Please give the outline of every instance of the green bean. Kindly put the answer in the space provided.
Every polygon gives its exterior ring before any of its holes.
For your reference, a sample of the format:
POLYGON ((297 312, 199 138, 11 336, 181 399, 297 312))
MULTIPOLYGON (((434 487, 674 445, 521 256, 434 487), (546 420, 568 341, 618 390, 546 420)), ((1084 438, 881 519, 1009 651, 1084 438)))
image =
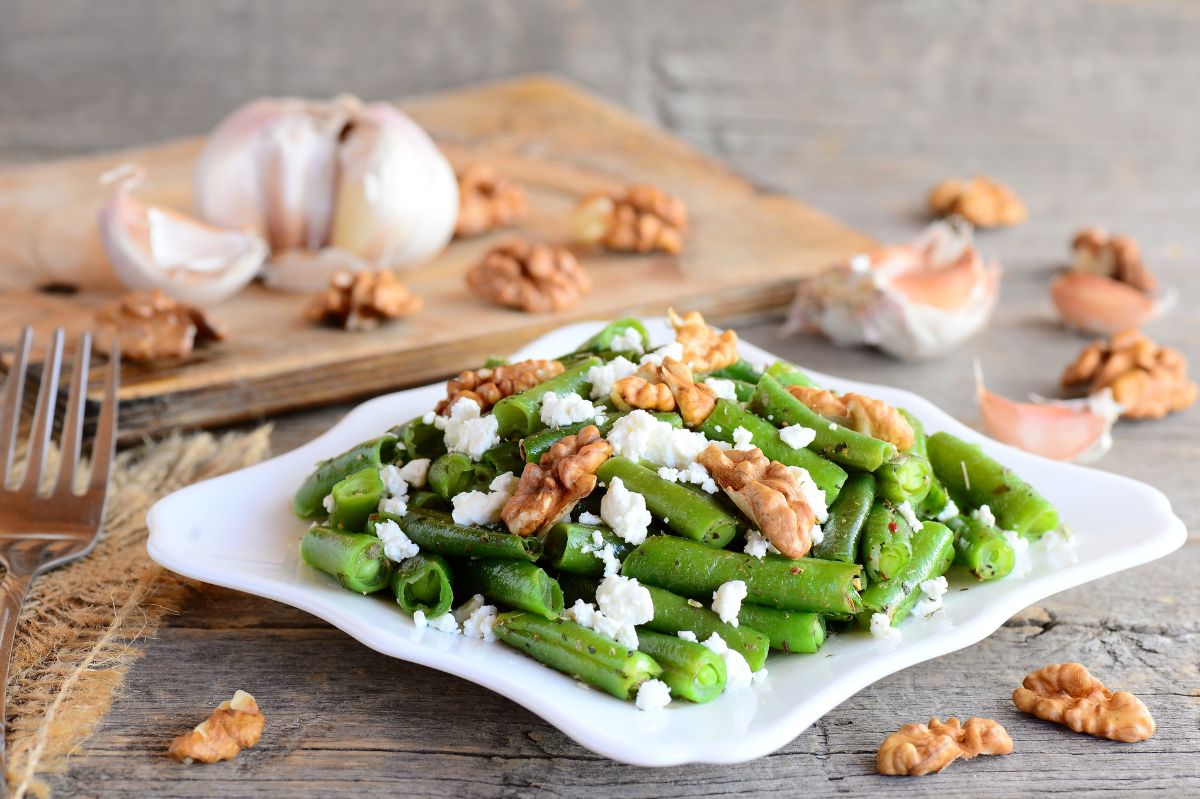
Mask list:
POLYGON ((483 367, 493 369, 500 366, 507 365, 510 363, 510 359, 506 357, 494 354, 488 356, 485 360, 483 367))
POLYGON ((784 386, 797 385, 816 388, 820 386, 814 381, 798 366, 789 362, 777 360, 767 368, 766 373, 771 376, 784 386))
POLYGON ((746 625, 765 634, 769 638, 771 648, 792 653, 815 653, 822 647, 826 637, 826 626, 824 618, 820 614, 776 609, 746 603, 741 606, 738 616, 740 625, 746 625))
MULTIPOLYGON (((376 515, 378 519, 389 519, 396 522, 409 539, 416 543, 422 550, 448 556, 502 558, 529 561, 536 561, 542 550, 541 542, 535 537, 524 538, 510 533, 455 524, 449 514, 433 510, 410 508, 405 516, 399 517, 384 513, 376 515)), ((373 527, 369 522, 368 531, 373 533, 373 527)))
POLYGON ((519 441, 505 441, 482 453, 481 462, 488 465, 495 476, 506 473, 512 473, 519 478, 526 464, 521 455, 521 445, 519 441))
POLYGON ((679 484, 659 477, 656 471, 622 457, 612 457, 597 470, 597 476, 607 483, 618 477, 629 490, 645 497, 646 508, 676 534, 698 541, 712 547, 725 547, 742 527, 740 520, 726 509, 712 496, 691 491, 679 484))
POLYGON ((601 363, 599 358, 591 356, 572 366, 562 373, 523 392, 500 400, 492 409, 498 423, 498 433, 501 438, 511 438, 515 436, 525 436, 542 427, 540 412, 542 397, 549 392, 561 395, 573 392, 581 392, 588 384, 588 373, 590 368, 601 363))
POLYGON ((934 518, 941 514, 948 504, 950 499, 944 485, 934 474, 931 478, 930 489, 926 496, 914 510, 920 518, 934 518))
POLYGON ((858 560, 860 535, 875 498, 875 481, 871 474, 857 473, 849 477, 836 500, 828 507, 828 517, 822 528, 824 536, 822 541, 814 546, 811 552, 813 557, 852 563, 858 560))
POLYGON ((913 554, 904 568, 889 580, 872 584, 862 595, 863 610, 858 616, 860 624, 869 627, 871 616, 876 613, 883 613, 890 619, 893 626, 907 616, 920 597, 920 584, 943 573, 953 557, 953 532, 944 525, 931 521, 926 523, 913 535, 913 554))
POLYGON ((382 541, 374 535, 341 532, 327 527, 313 526, 306 531, 301 541, 301 556, 305 563, 312 567, 335 577, 344 588, 364 594, 376 592, 388 586, 392 571, 392 565, 385 555, 382 541))
POLYGON ((641 322, 637 318, 628 317, 615 320, 607 324, 596 334, 585 342, 578 348, 577 352, 598 353, 612 350, 611 343, 613 338, 632 329, 639 335, 643 351, 649 349, 650 343, 649 333, 641 322))
POLYGON ((743 359, 741 359, 726 367, 710 372, 708 376, 717 378, 738 380, 751 383, 756 383, 762 374, 761 370, 753 364, 743 359))
POLYGON ((873 472, 897 453, 895 446, 888 442, 858 433, 840 424, 831 424, 830 420, 814 412, 796 398, 772 376, 764 375, 759 381, 755 394, 751 401, 752 410, 780 427, 797 424, 813 429, 816 435, 810 449, 841 465, 873 472))
POLYGON ((560 619, 550 621, 528 613, 505 613, 498 616, 493 631, 503 642, 529 655, 540 662, 621 699, 633 700, 642 682, 659 676, 663 669, 649 655, 622 647, 614 641, 576 623, 560 619))
POLYGON ((913 432, 914 440, 912 446, 903 451, 926 459, 928 459, 927 436, 922 422, 913 414, 905 408, 897 408, 898 412, 909 424, 913 432))
POLYGON ((711 414, 697 429, 709 439, 734 443, 734 430, 741 426, 752 434, 752 443, 761 450, 767 458, 787 465, 805 468, 815 483, 825 494, 827 503, 833 502, 848 476, 842 468, 809 449, 791 447, 780 438, 779 432, 772 423, 726 400, 719 400, 711 414))
POLYGON ((430 489, 444 500, 448 501, 458 494, 477 489, 484 490, 496 476, 494 470, 488 463, 483 462, 475 463, 464 453, 455 452, 442 455, 431 463, 427 473, 427 482, 430 489))
POLYGON ((928 444, 930 457, 935 473, 945 485, 950 495, 963 510, 974 509, 987 504, 996 518, 998 527, 1035 538, 1059 525, 1059 515, 1053 505, 1016 474, 982 452, 979 448, 943 431, 929 437, 928 444))
POLYGON ((586 603, 596 604, 596 593, 599 582, 596 578, 564 572, 559 572, 556 578, 564 595, 564 605, 569 608, 577 601, 581 600, 586 603))
MULTIPOLYGON (((589 420, 556 428, 548 428, 531 434, 522 439, 521 446, 526 463, 534 463, 556 443, 564 437, 576 434, 585 427, 595 423, 589 420)), ((602 435, 607 435, 617 420, 628 414, 617 412, 605 414, 605 421, 597 426, 602 435)), ((666 422, 676 428, 682 428, 682 420, 677 413, 665 412, 652 413, 657 420, 666 422)))
POLYGON ((569 522, 558 522, 549 530, 544 539, 544 562, 559 571, 586 576, 603 576, 605 563, 593 553, 596 549, 594 535, 599 534, 602 548, 611 545, 617 558, 622 561, 632 547, 607 527, 569 522))
POLYGON ((661 679, 670 687, 672 695, 698 703, 708 702, 721 694, 726 686, 727 674, 724 659, 700 643, 687 641, 674 635, 667 635, 647 630, 638 630, 639 650, 653 658, 663 669, 661 679))
POLYGON ((448 510, 450 506, 442 497, 432 491, 424 490, 417 490, 412 492, 408 495, 407 504, 408 508, 421 508, 444 511, 448 510))
POLYGON ((876 470, 877 493, 879 497, 895 504, 908 502, 915 508, 929 492, 932 480, 932 467, 926 459, 916 454, 898 453, 876 470))
POLYGON ((858 589, 862 568, 858 565, 805 557, 797 561, 770 554, 761 560, 746 554, 716 549, 673 536, 658 536, 648 539, 629 554, 624 563, 622 573, 648 585, 653 585, 687 596, 706 599, 724 583, 734 580, 745 580, 748 591, 747 602, 781 609, 839 615, 855 614, 860 608, 858 589))
POLYGON ((988 581, 1005 577, 1011 572, 1015 564, 1015 553, 1011 544, 999 530, 978 520, 964 516, 956 516, 947 523, 956 534, 954 563, 965 568, 980 581, 988 581))
POLYGON ((730 380, 733 384, 736 398, 738 402, 744 403, 750 401, 756 388, 754 383, 738 380, 730 380))
POLYGON ((401 561, 396 568, 390 583, 391 590, 399 606, 410 615, 417 610, 423 610, 429 618, 439 617, 448 611, 453 603, 453 595, 450 565, 443 556, 430 553, 421 553, 401 561))
POLYGON ((861 537, 861 559, 871 583, 889 580, 903 569, 912 556, 912 530, 909 524, 890 503, 876 500, 868 516, 861 537))
POLYGON ((457 562, 455 569, 455 581, 465 594, 479 593, 501 604, 541 615, 548 619, 556 619, 564 609, 563 595, 559 584, 542 569, 531 563, 523 561, 496 559, 473 559, 457 562))
POLYGON ((376 511, 385 489, 377 467, 367 467, 345 478, 334 485, 332 491, 333 505, 328 524, 335 529, 353 532, 361 532, 369 516, 376 511))
POLYGON ((400 442, 403 446, 405 459, 410 460, 421 458, 435 459, 446 452, 444 437, 444 431, 440 429, 433 423, 426 423, 423 417, 417 417, 405 423, 399 428, 400 442))
POLYGON ((326 496, 330 494, 334 485, 346 477, 368 466, 378 469, 386 463, 390 463, 395 455, 397 439, 394 435, 387 434, 360 444, 333 458, 320 462, 315 469, 306 479, 293 498, 293 512, 302 519, 314 519, 326 515, 323 503, 326 496))

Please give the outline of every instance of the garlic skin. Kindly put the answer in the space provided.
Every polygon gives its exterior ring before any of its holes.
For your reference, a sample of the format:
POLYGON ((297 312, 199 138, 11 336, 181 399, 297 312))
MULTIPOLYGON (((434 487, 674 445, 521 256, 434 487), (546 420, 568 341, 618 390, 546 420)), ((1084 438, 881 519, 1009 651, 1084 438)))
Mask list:
POLYGON ((293 98, 255 100, 232 113, 212 132, 198 161, 194 181, 195 203, 201 217, 219 227, 250 228, 266 239, 276 255, 294 250, 319 251, 330 247, 342 250, 376 267, 402 268, 431 257, 450 241, 458 215, 458 185, 451 166, 425 132, 395 107, 385 103, 365 104, 352 96, 341 96, 323 103, 293 98))
POLYGON ((1049 400, 1035 396, 1032 402, 1020 403, 987 391, 979 377, 977 384, 977 397, 985 430, 991 437, 1026 451, 1057 460, 1085 463, 1094 462, 1108 452, 1112 445, 1111 429, 1124 408, 1113 399, 1112 391, 1108 388, 1082 399, 1068 400, 1049 400))
POLYGON ((998 297, 1001 269, 995 262, 985 262, 973 245, 970 226, 941 220, 930 225, 917 240, 909 244, 882 247, 867 255, 861 255, 800 282, 784 332, 806 331, 822 333, 839 346, 873 345, 893 357, 908 360, 926 359, 948 352, 983 328, 990 320, 998 297))
POLYGON ((248 284, 260 270, 268 254, 267 243, 252 233, 215 228, 172 210, 144 204, 133 198, 132 191, 143 180, 144 170, 140 166, 126 164, 105 174, 101 181, 115 184, 111 196, 101 209, 98 221, 100 236, 109 261, 118 278, 129 288, 137 290, 157 289, 181 302, 202 305, 218 303, 234 295, 248 284))
POLYGON ((1160 299, 1105 275, 1084 271, 1070 270, 1057 277, 1050 287, 1051 298, 1062 320, 1069 326, 1093 334, 1110 335, 1127 328, 1139 328, 1166 312, 1174 303, 1174 292, 1168 292, 1160 299))

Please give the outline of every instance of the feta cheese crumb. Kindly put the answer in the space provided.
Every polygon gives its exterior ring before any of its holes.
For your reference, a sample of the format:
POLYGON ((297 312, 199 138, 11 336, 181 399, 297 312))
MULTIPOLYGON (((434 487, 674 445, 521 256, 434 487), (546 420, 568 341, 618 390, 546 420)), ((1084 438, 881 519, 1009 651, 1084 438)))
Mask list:
POLYGON ((663 709, 670 703, 671 699, 669 686, 663 681, 656 679, 650 679, 640 684, 638 688, 635 703, 637 708, 642 711, 655 711, 663 709))
POLYGON ((1019 559, 1026 553, 1029 548, 1029 540, 1023 537, 1015 531, 1009 530, 1000 530, 1013 549, 1015 558, 1019 559))
POLYGON ((755 685, 763 682, 767 679, 768 673, 767 669, 764 667, 759 670, 752 673, 752 681, 755 685))
POLYGON ((332 494, 328 494, 322 499, 322 504, 327 514, 331 514, 333 512, 335 505, 335 501, 332 494))
POLYGON ((488 493, 476 490, 457 494, 452 499, 452 519, 456 524, 471 525, 493 524, 500 521, 503 507, 515 491, 520 480, 510 471, 496 477, 488 487, 492 490, 488 493))
POLYGON ((654 615, 653 602, 649 591, 634 578, 617 575, 610 575, 603 580, 597 588, 596 599, 598 609, 612 619, 634 625, 644 624, 652 620, 654 615))
POLYGON ((584 627, 592 627, 596 610, 594 606, 590 603, 586 603, 581 599, 577 599, 571 608, 567 609, 566 614, 567 618, 584 627))
POLYGON ((753 439, 753 433, 742 426, 739 426, 733 430, 733 449, 738 450, 749 450, 754 448, 753 439))
POLYGON ((914 615, 926 617, 942 609, 944 605, 944 596, 949 588, 945 576, 938 577, 923 581, 919 587, 923 595, 921 599, 914 608, 914 615))
POLYGON ((433 411, 427 411, 422 417, 422 423, 426 425, 434 425, 437 418, 437 414, 433 411))
POLYGON ((892 626, 890 618, 884 613, 875 613, 871 615, 870 626, 870 630, 872 635, 878 638, 887 640, 892 639, 899 639, 902 635, 900 630, 892 626))
POLYGON ((818 487, 808 471, 802 467, 796 466, 788 466, 788 471, 799 483, 806 502, 813 511, 818 524, 824 523, 828 517, 828 510, 824 491, 818 487))
POLYGON ((750 686, 753 680, 752 672, 749 665, 740 652, 730 649, 720 635, 714 632, 703 642, 704 646, 720 656, 725 662, 727 673, 726 692, 736 690, 750 686))
POLYGON ((657 473, 660 478, 671 482, 677 482, 688 483, 700 486, 706 493, 715 494, 719 488, 705 467, 699 461, 694 461, 683 468, 676 468, 664 466, 659 468, 657 473))
POLYGON ((936 521, 944 523, 960 514, 960 510, 952 498, 948 498, 947 503, 943 509, 934 517, 936 521))
POLYGON ((590 395, 592 399, 606 398, 611 394, 614 383, 637 372, 638 366, 622 356, 619 356, 606 363, 591 367, 588 371, 587 379, 591 387, 590 395))
POLYGON ((734 627, 740 626, 738 616, 742 603, 748 593, 747 584, 741 580, 733 580, 722 584, 713 594, 712 610, 719 615, 722 621, 727 623, 734 627))
POLYGON ((997 526, 996 519, 989 505, 985 504, 970 513, 972 518, 977 520, 984 524, 994 527, 997 526))
POLYGON ((400 468, 392 464, 388 464, 381 467, 378 471, 381 481, 384 485, 386 491, 389 496, 397 497, 406 496, 408 489, 408 485, 402 477, 400 468))
POLYGON ((412 621, 417 629, 424 629, 427 625, 427 619, 424 611, 417 609, 412 616, 412 621))
POLYGON ((416 555, 420 552, 419 546, 408 538, 395 521, 389 519, 377 523, 375 527, 376 534, 383 543, 385 556, 392 561, 399 562, 416 555))
POLYGON ((831 431, 835 431, 838 429, 838 425, 834 422, 830 422, 828 429, 831 431))
POLYGON ((763 559, 768 552, 779 554, 779 551, 759 530, 753 529, 746 533, 746 540, 744 548, 744 552, 758 559, 763 559))
POLYGON ((426 620, 428 624, 431 628, 440 632, 452 634, 458 634, 461 632, 457 621, 452 613, 447 612, 435 618, 426 620))
POLYGON ((378 504, 377 509, 380 513, 385 513, 400 517, 407 515, 407 499, 404 497, 383 497, 378 504))
POLYGON ((481 416, 479 404, 467 397, 461 397, 452 405, 450 417, 437 417, 434 423, 444 430, 444 440, 448 451, 465 453, 474 461, 479 461, 483 453, 499 443, 498 422, 494 415, 481 416))
POLYGON ((897 511, 908 524, 913 533, 919 531, 923 528, 923 523, 918 519, 914 510, 910 502, 906 500, 897 507, 897 511))
POLYGON ((403 465, 400 469, 400 478, 411 487, 420 489, 425 487, 427 483, 427 473, 431 462, 429 458, 418 458, 410 461, 403 465))
POLYGON ((548 392, 542 396, 540 411, 540 420, 549 427, 560 427, 592 419, 599 411, 590 400, 585 399, 577 393, 573 392, 561 395, 552 392, 548 392))
POLYGON ((460 605, 457 609, 453 610, 456 620, 461 624, 465 622, 476 610, 486 604, 485 597, 481 594, 476 593, 470 599, 460 605))
POLYGON ((695 632, 688 630, 681 630, 677 632, 677 636, 681 639, 695 643, 698 642, 695 632))
POLYGON ((494 633, 494 626, 498 613, 497 607, 493 605, 482 605, 474 610, 468 618, 463 622, 462 631, 463 635, 470 638, 477 638, 487 641, 493 641, 497 638, 494 633))
POLYGON ((656 366, 660 366, 665 358, 669 357, 678 361, 683 361, 684 357, 684 353, 682 344, 676 340, 666 345, 642 356, 639 361, 640 364, 652 364, 656 366))
MULTIPOLYGON (((658 467, 684 468, 696 460, 699 455, 711 442, 702 434, 691 430, 674 428, 669 423, 659 420, 644 410, 638 409, 616 420, 612 429, 606 437, 613 447, 613 454, 637 461, 648 461, 658 467)), ((722 441, 718 446, 729 447, 722 441)))
POLYGON ((601 503, 601 518, 615 532, 631 545, 639 545, 645 540, 652 517, 646 507, 645 497, 627 489, 620 477, 612 477, 601 503))
POLYGON ((591 542, 582 546, 585 551, 590 552, 604 563, 604 577, 620 573, 621 563, 616 554, 615 547, 610 543, 606 543, 600 531, 596 530, 592 532, 591 542))
POLYGON ((790 425, 780 430, 780 437, 783 442, 794 449, 801 449, 806 447, 814 441, 816 436, 816 431, 810 428, 799 425, 790 425))
POLYGON ((578 523, 590 525, 598 525, 602 523, 602 518, 588 511, 582 511, 578 517, 578 523))
POLYGON ((640 333, 635 327, 627 327, 613 336, 610 341, 609 350, 615 352, 631 352, 640 355, 645 351, 644 343, 640 333))
POLYGON ((811 540, 814 545, 821 544, 824 539, 824 533, 820 524, 815 524, 810 531, 810 536, 811 540))
POLYGON ((737 401, 736 387, 732 380, 711 377, 704 380, 703 383, 710 388, 718 399, 725 399, 733 402, 737 401))

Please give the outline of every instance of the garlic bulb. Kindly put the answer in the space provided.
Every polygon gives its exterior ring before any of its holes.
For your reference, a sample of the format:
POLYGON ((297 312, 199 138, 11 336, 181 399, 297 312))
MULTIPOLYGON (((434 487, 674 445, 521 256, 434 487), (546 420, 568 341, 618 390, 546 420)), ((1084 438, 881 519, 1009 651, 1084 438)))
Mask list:
POLYGON ((99 213, 99 231, 108 259, 119 279, 131 289, 157 289, 177 300, 188 303, 207 304, 219 302, 238 292, 255 277, 268 254, 267 243, 255 235, 239 231, 218 229, 171 210, 141 203, 132 197, 132 191, 142 180, 145 171, 138 165, 124 165, 104 175, 101 181, 115 183, 112 194, 99 213))
POLYGON ((970 226, 942 221, 933 223, 914 243, 882 247, 800 282, 785 331, 802 330, 823 333, 836 344, 844 346, 870 344, 897 358, 920 359, 942 354, 973 335, 989 322, 997 299, 1001 272, 998 264, 985 262, 973 244, 970 226))
POLYGON ((395 107, 387 103, 365 104, 353 97, 341 96, 325 103, 293 99, 261 99, 233 112, 211 135, 197 163, 194 185, 196 206, 203 219, 222 227, 249 227, 264 237, 277 254, 297 249, 315 251, 334 247, 378 267, 396 268, 422 261, 442 249, 452 236, 458 213, 458 187, 452 168, 425 132, 395 107))

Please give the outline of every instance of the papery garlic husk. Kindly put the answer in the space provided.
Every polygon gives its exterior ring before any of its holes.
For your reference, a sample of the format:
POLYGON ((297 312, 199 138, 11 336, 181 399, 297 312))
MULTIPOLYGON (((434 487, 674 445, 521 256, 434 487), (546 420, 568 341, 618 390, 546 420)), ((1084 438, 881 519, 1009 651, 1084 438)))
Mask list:
POLYGON ((1061 318, 1070 326, 1094 334, 1110 335, 1126 328, 1140 328, 1166 311, 1174 302, 1174 292, 1168 292, 1161 300, 1123 282, 1095 272, 1070 270, 1059 276, 1051 285, 1050 292, 1052 300, 1061 318))
MULTIPOLYGON (((365 104, 353 97, 342 96, 325 103, 291 98, 257 100, 232 113, 210 136, 197 164, 195 179, 196 206, 204 219, 221 226, 248 226, 267 239, 276 257, 291 250, 318 251, 330 247, 342 250, 377 267, 400 268, 423 261, 442 249, 452 237, 458 213, 458 184, 451 166, 425 132, 395 107, 387 103, 365 104)), ((302 262, 280 257, 281 262, 302 262)))
POLYGON ((985 261, 973 245, 970 227, 958 220, 933 222, 919 238, 910 244, 887 246, 854 258, 799 283, 785 330, 821 332, 839 346, 872 345, 899 359, 924 359, 945 353, 978 332, 991 318, 998 295, 1001 272, 999 264, 985 261))
POLYGON ((985 387, 977 363, 976 367, 977 397, 985 430, 991 437, 1026 451, 1062 461, 1093 462, 1103 456, 1112 446, 1111 429, 1124 408, 1114 400, 1111 389, 1106 388, 1085 398, 1068 400, 1050 400, 1035 396, 1031 402, 1017 402, 990 392, 985 387))
POLYGON ((265 241, 252 233, 217 228, 172 210, 142 203, 133 198, 132 191, 142 180, 145 171, 138 165, 124 165, 104 175, 101 181, 114 183, 112 194, 99 213, 99 231, 108 259, 119 279, 129 288, 138 290, 157 289, 181 302, 205 305, 221 302, 244 288, 261 269, 269 250, 265 241))

